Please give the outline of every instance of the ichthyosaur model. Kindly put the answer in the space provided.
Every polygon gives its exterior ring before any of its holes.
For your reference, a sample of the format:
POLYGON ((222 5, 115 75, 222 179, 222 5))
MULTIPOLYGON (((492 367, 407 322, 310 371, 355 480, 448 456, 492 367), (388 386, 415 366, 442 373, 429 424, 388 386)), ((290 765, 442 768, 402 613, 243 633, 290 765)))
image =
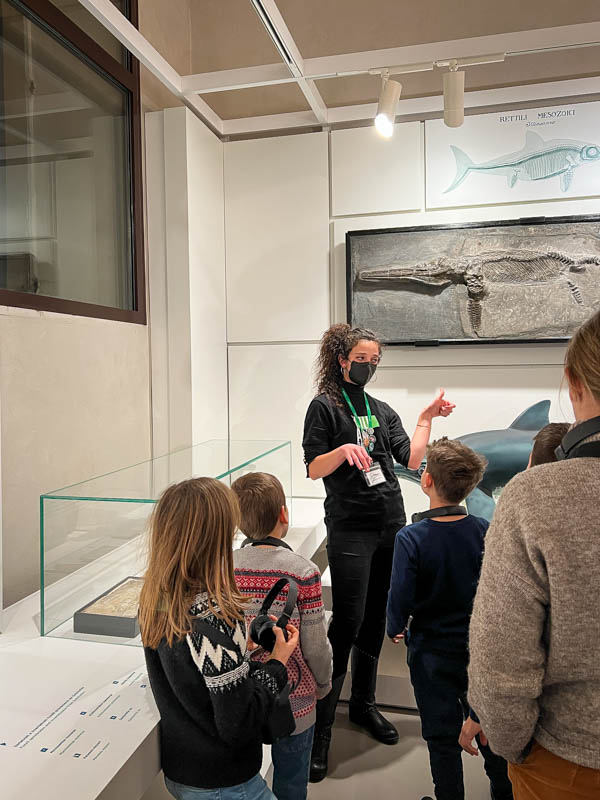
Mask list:
POLYGON ((451 145, 456 161, 456 175, 452 183, 443 193, 452 192, 461 185, 471 173, 476 173, 506 176, 510 187, 514 187, 518 181, 538 181, 560 176, 560 190, 566 192, 569 188, 576 168, 600 160, 600 147, 596 144, 564 139, 545 140, 534 131, 527 131, 525 145, 521 151, 501 156, 484 163, 476 164, 466 153, 456 146, 451 145))
POLYGON ((415 283, 441 290, 453 284, 464 284, 467 288, 467 309, 473 335, 478 335, 481 326, 482 312, 482 302, 487 296, 486 284, 511 284, 530 285, 556 283, 558 289, 561 285, 570 292, 575 303, 583 305, 582 294, 574 276, 585 271, 588 265, 600 265, 600 256, 588 255, 572 258, 560 252, 519 249, 514 250, 483 252, 477 255, 458 257, 442 257, 431 261, 409 266, 389 266, 359 270, 357 280, 362 282, 395 283, 415 283))
MULTIPOLYGON (((483 431, 456 437, 461 442, 486 458, 488 463, 482 480, 478 486, 467 498, 466 502, 469 513, 484 517, 491 521, 495 508, 494 492, 502 488, 519 472, 527 467, 534 437, 549 421, 550 400, 543 400, 528 408, 514 420, 507 429, 483 431)), ((396 464, 395 471, 398 477, 418 483, 426 465, 424 461, 418 470, 412 471, 396 464)))

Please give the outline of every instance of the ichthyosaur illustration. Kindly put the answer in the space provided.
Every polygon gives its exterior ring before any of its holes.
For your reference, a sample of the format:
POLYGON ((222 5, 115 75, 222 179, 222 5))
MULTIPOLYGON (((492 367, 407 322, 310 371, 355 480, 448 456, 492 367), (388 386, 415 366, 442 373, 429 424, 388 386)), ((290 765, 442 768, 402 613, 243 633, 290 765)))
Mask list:
POLYGON ((598 161, 600 157, 600 147, 596 144, 564 139, 545 140, 534 131, 527 131, 525 146, 520 151, 495 158, 485 163, 477 164, 463 151, 458 147, 451 145, 456 161, 456 175, 452 183, 443 193, 448 193, 460 186, 471 173, 477 172, 483 174, 502 175, 506 176, 510 187, 514 187, 517 181, 538 181, 560 176, 560 190, 566 192, 569 188, 576 168, 582 165, 598 161))
MULTIPOLYGON (((507 429, 483 431, 456 437, 461 442, 486 458, 488 462, 483 478, 478 486, 468 497, 466 502, 469 512, 491 520, 495 509, 494 492, 502 488, 519 472, 527 467, 534 437, 549 421, 550 400, 543 400, 528 408, 514 420, 507 429)), ((427 462, 423 462, 419 470, 411 471, 397 464, 394 468, 397 476, 418 483, 427 462)))
POLYGON ((530 285, 556 283, 557 287, 564 286, 577 304, 583 305, 583 298, 575 277, 577 273, 585 272, 588 265, 600 265, 600 256, 590 255, 572 258, 560 252, 519 249, 484 252, 477 255, 452 258, 444 257, 410 266, 389 266, 365 269, 358 271, 357 280, 361 282, 396 283, 415 283, 441 290, 453 284, 464 284, 467 288, 467 310, 473 334, 478 335, 481 326, 482 304, 488 293, 486 286, 490 283, 530 285))

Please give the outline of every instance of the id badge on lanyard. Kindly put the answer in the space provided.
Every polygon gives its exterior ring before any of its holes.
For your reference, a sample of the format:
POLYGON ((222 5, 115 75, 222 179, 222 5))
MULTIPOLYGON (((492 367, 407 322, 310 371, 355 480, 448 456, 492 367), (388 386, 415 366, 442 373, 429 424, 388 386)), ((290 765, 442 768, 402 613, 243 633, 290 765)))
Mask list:
MULTIPOLYGON (((367 413, 367 427, 362 423, 346 391, 342 390, 345 399, 353 415, 357 430, 357 444, 364 447, 368 454, 373 452, 376 442, 371 411, 367 396, 364 396, 367 413)), ((369 487, 372 487, 386 482, 385 476, 379 462, 373 462, 370 469, 362 472, 365 481, 369 487)))
POLYGON ((371 487, 387 482, 381 466, 378 462, 373 462, 369 470, 367 471, 363 471, 363 476, 368 486, 371 487))

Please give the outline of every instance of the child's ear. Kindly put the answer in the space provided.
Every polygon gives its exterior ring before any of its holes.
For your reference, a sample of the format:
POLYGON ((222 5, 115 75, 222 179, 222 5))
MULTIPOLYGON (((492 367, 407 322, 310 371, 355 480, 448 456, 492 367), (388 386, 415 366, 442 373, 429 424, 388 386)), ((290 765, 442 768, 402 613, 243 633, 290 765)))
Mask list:
POLYGON ((279 517, 279 522, 285 525, 289 524, 289 512, 286 506, 285 505, 281 507, 279 517))
POLYGON ((429 472, 425 471, 422 476, 423 482, 423 488, 427 489, 431 489, 433 485, 433 480, 431 475, 429 472))

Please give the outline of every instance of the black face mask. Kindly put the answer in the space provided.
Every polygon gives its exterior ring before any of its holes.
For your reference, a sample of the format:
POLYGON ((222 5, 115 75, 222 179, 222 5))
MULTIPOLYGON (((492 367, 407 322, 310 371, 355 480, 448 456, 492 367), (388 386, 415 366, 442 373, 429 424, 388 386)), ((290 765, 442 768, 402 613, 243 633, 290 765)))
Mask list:
POLYGON ((371 379, 376 372, 377 366, 367 362, 360 362, 352 361, 348 375, 352 382, 360 386, 365 386, 371 379))

